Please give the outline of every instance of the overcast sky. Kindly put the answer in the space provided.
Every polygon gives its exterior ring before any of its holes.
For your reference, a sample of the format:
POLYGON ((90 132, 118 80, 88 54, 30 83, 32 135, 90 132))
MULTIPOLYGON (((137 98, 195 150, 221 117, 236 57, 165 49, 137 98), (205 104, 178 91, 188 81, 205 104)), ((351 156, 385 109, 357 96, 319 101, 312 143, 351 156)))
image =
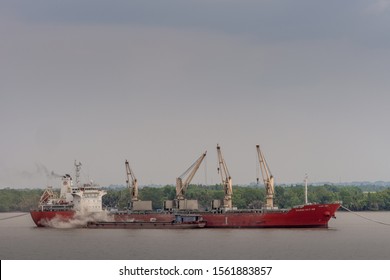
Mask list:
POLYGON ((74 174, 73 161, 82 161, 83 179, 92 179, 101 185, 124 184, 126 179, 124 160, 128 160, 141 184, 171 184, 207 149, 206 159, 192 183, 218 184, 216 145, 220 144, 234 184, 246 184, 256 180, 257 170, 256 144, 260 144, 277 183, 301 182, 307 172, 310 181, 390 181, 390 0, 351 0, 339 1, 287 0, 127 1, 77 0, 0 0, 0 188, 60 186, 58 180, 46 176, 46 172, 74 174))

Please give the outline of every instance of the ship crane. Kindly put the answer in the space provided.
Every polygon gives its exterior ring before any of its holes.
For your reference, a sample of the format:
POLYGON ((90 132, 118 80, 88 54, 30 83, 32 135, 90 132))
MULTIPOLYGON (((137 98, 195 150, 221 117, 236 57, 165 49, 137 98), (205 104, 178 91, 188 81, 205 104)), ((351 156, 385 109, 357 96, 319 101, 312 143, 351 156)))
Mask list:
POLYGON ((218 172, 221 176, 222 182, 222 184, 224 188, 224 197, 223 204, 225 208, 232 208, 232 193, 233 195, 232 186, 232 179, 229 172, 225 161, 222 155, 222 153, 219 145, 217 145, 218 162, 219 162, 218 172))
POLYGON ((185 171, 185 172, 177 178, 176 179, 176 198, 178 201, 186 199, 185 198, 185 194, 188 186, 193 178, 206 155, 207 150, 185 171), (186 178, 184 177, 187 176, 186 178))
POLYGON ((125 163, 127 176, 126 184, 129 189, 131 194, 131 200, 132 202, 140 200, 138 198, 138 183, 136 178, 132 170, 129 165, 129 163, 126 159, 125 163))
MULTIPOLYGON (((259 162, 264 184, 266 191, 266 208, 272 208, 274 207, 273 203, 274 193, 274 178, 270 171, 270 170, 262 152, 261 153, 260 146, 256 144, 256 147, 258 155, 259 162)), ((257 177, 257 181, 259 180, 257 177)))

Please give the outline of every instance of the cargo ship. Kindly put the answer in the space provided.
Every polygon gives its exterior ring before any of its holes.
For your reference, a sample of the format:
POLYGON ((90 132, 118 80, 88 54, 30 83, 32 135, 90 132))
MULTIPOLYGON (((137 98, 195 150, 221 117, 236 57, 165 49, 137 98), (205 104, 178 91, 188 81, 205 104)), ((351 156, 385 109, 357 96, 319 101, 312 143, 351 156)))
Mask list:
MULTIPOLYGON (((52 191, 46 190, 40 200, 39 209, 30 212, 36 225, 40 227, 51 226, 51 220, 59 220, 63 222, 69 222, 81 216, 87 216, 90 226, 99 224, 114 228, 120 228, 123 224, 134 221, 146 223, 154 222, 165 223, 171 223, 177 214, 193 214, 200 215, 205 222, 205 228, 327 228, 330 219, 335 218, 335 214, 341 204, 337 202, 327 204, 307 203, 307 185, 305 189, 305 204, 286 209, 280 209, 274 205, 274 180, 264 156, 258 144, 256 147, 266 195, 266 200, 262 209, 238 209, 234 207, 232 199, 233 195, 232 180, 219 145, 217 145, 218 161, 218 172, 220 173, 225 197, 221 200, 212 200, 211 205, 211 210, 205 211, 199 210, 198 200, 189 200, 185 197, 187 188, 206 155, 206 151, 180 176, 176 180, 176 196, 174 200, 164 201, 163 210, 158 212, 153 210, 151 201, 141 201, 138 196, 138 182, 127 160, 125 164, 127 177, 126 183, 131 195, 130 208, 124 211, 107 212, 102 207, 102 198, 106 192, 91 185, 80 186, 78 182, 73 188, 69 174, 63 177, 63 186, 68 186, 61 188, 60 198, 54 198, 52 191)), ((78 178, 77 169, 82 165, 76 165, 76 178, 78 178)))

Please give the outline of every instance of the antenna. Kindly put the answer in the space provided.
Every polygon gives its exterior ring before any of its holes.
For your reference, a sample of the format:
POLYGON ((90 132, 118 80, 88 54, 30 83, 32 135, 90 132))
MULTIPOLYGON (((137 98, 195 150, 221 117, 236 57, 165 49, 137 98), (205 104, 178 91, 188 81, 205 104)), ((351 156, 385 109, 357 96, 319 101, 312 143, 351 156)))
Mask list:
POLYGON ((74 163, 75 167, 75 169, 76 175, 75 173, 76 181, 76 186, 79 186, 80 180, 80 176, 81 166, 82 166, 81 162, 77 163, 76 159, 74 163))
POLYGON ((308 190, 307 188, 308 176, 306 172, 304 180, 305 186, 305 204, 308 204, 308 190))
POLYGON ((256 161, 255 165, 256 179, 256 184, 258 187, 259 183, 260 169, 259 159, 258 161, 257 156, 255 156, 255 163, 256 161))

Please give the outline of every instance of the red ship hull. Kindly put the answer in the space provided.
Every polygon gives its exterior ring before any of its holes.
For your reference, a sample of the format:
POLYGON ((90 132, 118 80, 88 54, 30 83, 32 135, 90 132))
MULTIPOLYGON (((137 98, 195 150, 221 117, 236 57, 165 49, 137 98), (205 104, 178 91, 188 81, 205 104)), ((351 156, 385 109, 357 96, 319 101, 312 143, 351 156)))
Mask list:
POLYGON ((39 227, 46 227, 50 225, 50 221, 57 219, 63 222, 67 222, 73 219, 75 215, 76 212, 72 210, 60 211, 46 211, 32 210, 34 211, 30 211, 31 216, 35 224, 39 227))
MULTIPOLYGON (((298 228, 303 227, 318 228, 327 228, 330 218, 335 217, 335 213, 340 206, 339 202, 331 204, 310 204, 299 207, 295 207, 289 210, 260 210, 262 211, 242 210, 230 211, 222 213, 208 212, 198 212, 207 223, 205 228, 298 228)), ((169 222, 173 220, 174 214, 170 213, 162 213, 153 212, 149 213, 134 213, 112 214, 115 221, 121 222, 133 220, 149 222, 147 221, 169 222)), ((57 218, 63 221, 68 221, 72 219, 76 212, 70 211, 32 211, 31 216, 37 226, 41 227, 46 226, 51 219, 57 218)))
POLYGON ((204 220, 207 221, 207 227, 216 228, 300 228, 304 227, 313 228, 318 227, 327 229, 330 218, 335 217, 335 213, 340 206, 340 204, 314 204, 295 208, 286 211, 284 210, 268 210, 260 212, 238 212, 216 213, 215 214, 209 213, 202 214, 204 220))

